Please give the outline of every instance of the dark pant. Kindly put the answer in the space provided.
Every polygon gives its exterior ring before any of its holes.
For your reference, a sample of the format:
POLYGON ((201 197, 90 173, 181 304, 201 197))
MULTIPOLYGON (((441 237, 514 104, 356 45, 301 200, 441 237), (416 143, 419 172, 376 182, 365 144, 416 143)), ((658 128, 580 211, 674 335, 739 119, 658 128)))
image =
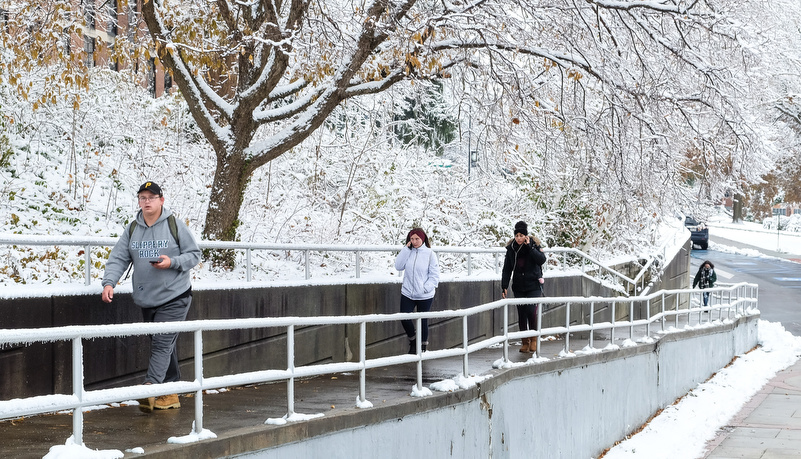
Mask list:
MULTIPOLYGON (((151 336, 151 354, 145 382, 154 383, 172 382, 180 380, 180 372, 176 347, 178 334, 173 332, 168 334, 157 334, 151 336)), ((144 322, 179 322, 185 320, 190 306, 192 297, 188 295, 174 300, 164 305, 151 308, 142 308, 144 322)))
MULTIPOLYGON (((422 300, 413 300, 403 295, 401 296, 400 312, 405 313, 415 312, 414 311, 416 307, 418 312, 426 312, 430 311, 433 302, 433 298, 422 300)), ((410 340, 416 339, 415 328, 413 320, 402 320, 401 323, 406 333, 410 340)), ((428 319, 422 319, 421 324, 421 335, 422 343, 427 344, 428 340, 428 319)))
POLYGON ((703 305, 705 306, 709 305, 708 304, 710 293, 708 292, 704 292, 703 295, 703 305))
MULTIPOLYGON (((521 331, 530 330, 537 330, 537 311, 539 304, 525 304, 521 305, 517 305, 519 330, 521 331)), ((523 292, 514 291, 515 298, 538 298, 543 296, 543 293, 541 289, 523 292)))

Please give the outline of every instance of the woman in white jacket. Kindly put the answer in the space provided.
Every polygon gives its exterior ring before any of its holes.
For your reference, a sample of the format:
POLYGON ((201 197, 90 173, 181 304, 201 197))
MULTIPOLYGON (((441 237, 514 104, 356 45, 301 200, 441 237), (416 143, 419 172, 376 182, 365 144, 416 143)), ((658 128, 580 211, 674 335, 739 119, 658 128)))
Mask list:
MULTIPOLYGON (((415 308, 420 312, 426 312, 430 310, 439 280, 439 269, 436 255, 430 248, 430 243, 424 231, 419 228, 414 228, 408 233, 405 245, 396 258, 395 267, 398 271, 404 272, 401 294, 400 312, 414 312, 415 308)), ((409 354, 416 354, 416 336, 414 322, 410 320, 403 320, 401 323, 410 341, 409 354)), ((428 343, 428 319, 421 319, 421 350, 426 351, 428 343)))

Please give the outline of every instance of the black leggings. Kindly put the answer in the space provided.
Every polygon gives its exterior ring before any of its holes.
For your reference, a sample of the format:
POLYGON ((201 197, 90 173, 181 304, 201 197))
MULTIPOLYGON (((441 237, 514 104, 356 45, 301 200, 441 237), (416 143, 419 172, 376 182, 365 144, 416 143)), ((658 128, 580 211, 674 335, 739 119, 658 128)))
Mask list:
MULTIPOLYGON (((517 305, 519 330, 521 331, 530 330, 537 330, 537 309, 540 304, 525 304, 521 305, 517 305)), ((538 298, 543 296, 542 290, 538 289, 533 291, 522 292, 514 291, 515 298, 538 298)))

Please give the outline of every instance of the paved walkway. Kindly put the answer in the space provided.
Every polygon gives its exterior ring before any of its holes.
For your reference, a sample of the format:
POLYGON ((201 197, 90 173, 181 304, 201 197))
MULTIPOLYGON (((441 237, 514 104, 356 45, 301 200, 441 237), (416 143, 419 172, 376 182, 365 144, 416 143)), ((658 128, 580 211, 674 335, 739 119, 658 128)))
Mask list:
POLYGON ((715 440, 709 443, 705 458, 714 459, 744 458, 755 459, 801 458, 801 360, 792 366, 780 372, 757 394, 741 410, 722 430, 715 440))
MULTIPOLYGON (((287 414, 287 386, 284 382, 236 388, 215 394, 204 394, 204 427, 218 435, 219 442, 207 441, 187 445, 167 444, 168 438, 188 435, 192 430, 195 412, 193 395, 180 395, 182 409, 141 413, 137 405, 113 407, 89 411, 84 414, 84 444, 94 450, 118 450, 124 452, 126 458, 226 457, 228 453, 223 445, 233 437, 238 444, 248 443, 248 438, 257 435, 268 438, 274 444, 300 440, 313 434, 305 430, 311 423, 300 422, 291 424, 289 429, 274 425, 264 425, 267 418, 280 418, 287 414), (142 447, 144 454, 128 451, 142 447), (199 445, 203 453, 192 452, 199 445)), ((343 428, 350 422, 369 422, 370 412, 378 410, 361 410, 355 407, 359 391, 358 373, 345 373, 298 380, 295 384, 294 412, 309 415, 323 413, 325 419, 343 428)), ((68 414, 55 414, 0 422, 0 458, 28 459, 41 458, 55 445, 63 445, 72 433, 72 416, 68 414)), ((366 397, 377 409, 397 410, 399 418, 414 408, 410 394, 416 382, 416 363, 367 370, 366 397)), ((460 357, 426 361, 423 365, 423 386, 428 387, 433 383, 462 374, 462 361, 460 357)), ((502 348, 482 350, 472 354, 469 361, 471 375, 501 372, 492 368, 492 363, 502 357, 502 348)), ((554 341, 541 344, 541 355, 554 359, 564 347, 564 341, 554 341)), ((509 359, 514 362, 524 362, 532 355, 518 353, 518 346, 509 346, 509 359)), ((571 340, 571 350, 578 350, 587 344, 586 340, 571 340)), ((608 341, 596 340, 596 347, 604 347, 608 341)))

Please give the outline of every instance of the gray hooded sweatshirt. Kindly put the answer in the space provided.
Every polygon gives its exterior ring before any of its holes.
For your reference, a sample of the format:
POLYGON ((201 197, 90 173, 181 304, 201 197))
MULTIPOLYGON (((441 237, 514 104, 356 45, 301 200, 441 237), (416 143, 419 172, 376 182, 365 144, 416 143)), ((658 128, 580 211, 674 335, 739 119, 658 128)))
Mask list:
POLYGON ((133 261, 133 299, 136 304, 144 308, 161 306, 176 298, 190 289, 190 270, 200 262, 201 253, 193 236, 184 223, 176 219, 179 243, 173 237, 167 221, 172 212, 163 206, 161 217, 150 227, 145 222, 141 210, 137 213, 136 220, 137 225, 129 237, 129 227, 125 227, 122 235, 110 254, 102 281, 102 285, 115 287, 129 265, 133 261), (149 261, 158 259, 160 255, 167 255, 171 261, 171 267, 165 270, 154 268, 149 261))

